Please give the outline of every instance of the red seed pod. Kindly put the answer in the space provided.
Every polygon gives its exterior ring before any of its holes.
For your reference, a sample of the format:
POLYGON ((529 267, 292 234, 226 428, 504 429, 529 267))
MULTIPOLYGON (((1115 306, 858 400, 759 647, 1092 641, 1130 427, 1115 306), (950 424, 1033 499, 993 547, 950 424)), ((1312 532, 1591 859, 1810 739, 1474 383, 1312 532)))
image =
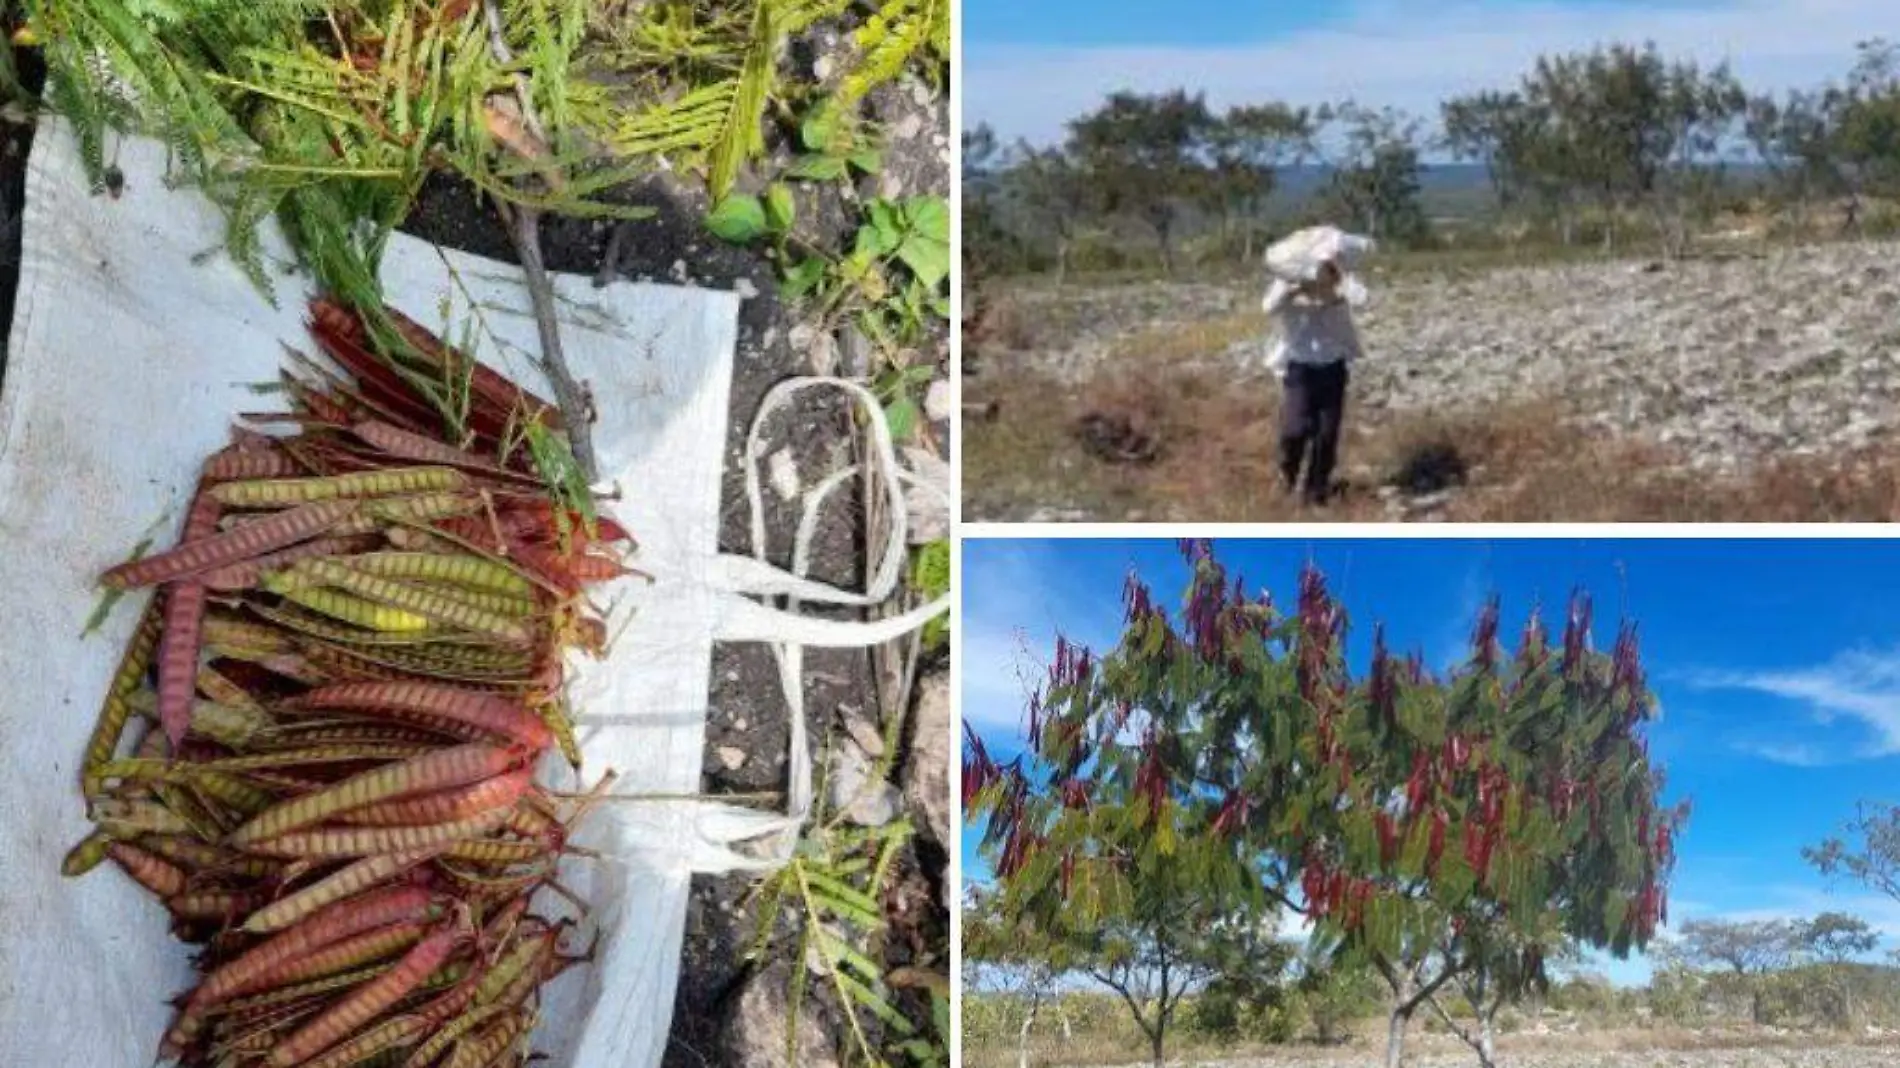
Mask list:
POLYGON ((1470 754, 1469 742, 1462 735, 1452 734, 1445 743, 1445 761, 1453 772, 1462 771, 1470 754))
POLYGON ((1429 758, 1424 749, 1415 752, 1412 771, 1406 783, 1405 792, 1408 812, 1414 813, 1422 810, 1427 800, 1430 787, 1430 765, 1429 758))
POLYGON ((1432 815, 1432 824, 1429 840, 1426 869, 1428 877, 1435 877, 1437 867, 1444 850, 1446 834, 1449 822, 1447 815, 1443 810, 1435 810, 1432 815))
POLYGON ((1387 812, 1381 811, 1374 814, 1374 821, 1379 844, 1381 864, 1389 867, 1396 858, 1399 841, 1398 829, 1394 820, 1387 812))

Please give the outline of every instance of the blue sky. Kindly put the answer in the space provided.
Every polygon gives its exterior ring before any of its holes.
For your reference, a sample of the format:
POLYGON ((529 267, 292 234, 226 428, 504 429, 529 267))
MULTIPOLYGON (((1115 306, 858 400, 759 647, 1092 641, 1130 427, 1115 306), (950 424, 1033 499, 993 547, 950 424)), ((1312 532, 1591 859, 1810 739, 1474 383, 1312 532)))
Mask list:
MULTIPOLYGON (((1644 656, 1664 712, 1650 730, 1653 754, 1668 767, 1670 798, 1692 797, 1695 811, 1681 845, 1671 919, 1808 916, 1829 909, 1854 912, 1882 929, 1888 946, 1900 946, 1900 902, 1822 878, 1801 860, 1800 848, 1835 832, 1861 799, 1900 801, 1900 543, 1881 541, 1405 540, 1220 541, 1216 548, 1229 571, 1289 604, 1301 564, 1314 560, 1352 614, 1352 654, 1363 662, 1373 623, 1382 622, 1395 651, 1417 650, 1441 668, 1460 656, 1476 610, 1492 592, 1502 597, 1506 634, 1513 636, 1531 605, 1539 600, 1556 620, 1571 588, 1581 586, 1596 597, 1598 645, 1606 649, 1623 612, 1640 624, 1644 656)), ((1188 576, 1172 540, 967 540, 962 566, 961 665, 963 715, 999 756, 1020 749, 1023 678, 1036 676, 1057 631, 1099 649, 1111 646, 1119 626, 1121 581, 1132 565, 1172 607, 1188 576)), ((964 831, 965 878, 988 878, 972 830, 964 831)), ((1620 982, 1641 982, 1649 966, 1640 960, 1600 965, 1620 982)))
POLYGON ((1778 89, 1810 85, 1845 73, 1857 42, 1887 27, 1889 37, 1900 32, 1889 0, 1448 0, 1332 0, 1326 3, 1156 3, 1133 0, 966 0, 962 7, 963 87, 966 126, 988 121, 1009 141, 1021 136, 1042 144, 1059 139, 1063 124, 1113 90, 1205 90, 1216 107, 1275 99, 1307 104, 1349 97, 1435 116, 1437 101, 1459 92, 1511 85, 1539 53, 1587 48, 1603 40, 1654 41, 1667 52, 1713 63, 1727 59, 1750 86, 1778 89))

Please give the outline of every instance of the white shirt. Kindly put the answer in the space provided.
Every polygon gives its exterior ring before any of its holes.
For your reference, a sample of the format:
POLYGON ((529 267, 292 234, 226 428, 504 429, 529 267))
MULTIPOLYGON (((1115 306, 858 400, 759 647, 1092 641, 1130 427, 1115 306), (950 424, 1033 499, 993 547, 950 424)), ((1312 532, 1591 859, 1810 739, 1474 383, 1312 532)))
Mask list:
POLYGON ((1362 355, 1359 338, 1352 318, 1350 302, 1344 298, 1322 303, 1294 297, 1296 286, 1276 279, 1263 300, 1263 308, 1279 329, 1267 357, 1268 368, 1278 373, 1292 363, 1323 365, 1344 361, 1350 364, 1362 355))

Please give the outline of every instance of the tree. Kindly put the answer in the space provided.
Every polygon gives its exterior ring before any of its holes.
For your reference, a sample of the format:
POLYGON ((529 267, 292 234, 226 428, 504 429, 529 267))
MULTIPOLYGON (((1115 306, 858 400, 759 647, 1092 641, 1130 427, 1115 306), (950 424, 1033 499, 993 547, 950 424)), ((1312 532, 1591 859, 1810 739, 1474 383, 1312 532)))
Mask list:
POLYGON ((1746 93, 1725 63, 1705 72, 1693 61, 1672 63, 1661 76, 1660 104, 1654 133, 1660 158, 1652 210, 1668 257, 1677 258, 1688 248, 1690 215, 1697 207, 1705 206, 1719 185, 1723 170, 1719 157, 1749 103, 1746 93))
POLYGON ((1056 992, 1058 979, 1071 967, 1066 948, 1035 925, 1012 920, 1001 911, 997 894, 977 890, 966 900, 961 922, 962 946, 967 981, 973 988, 1004 993, 1021 1006, 1023 1014, 1018 1030, 1018 1058, 1020 1068, 1029 1067, 1028 1038, 1041 1010, 1056 992))
POLYGON ((1527 198, 1532 173, 1533 151, 1539 131, 1538 115, 1521 94, 1489 91, 1450 99, 1441 104, 1442 146, 1455 159, 1476 162, 1483 165, 1500 209, 1509 210, 1527 198))
POLYGON ((1313 152, 1314 121, 1311 109, 1272 104, 1231 107, 1209 130, 1211 173, 1208 183, 1210 204, 1222 219, 1223 234, 1229 238, 1236 227, 1240 231, 1243 261, 1252 261, 1259 220, 1278 182, 1280 170, 1297 164, 1313 152))
POLYGON ((1348 101, 1321 111, 1322 122, 1343 125, 1343 141, 1331 160, 1333 171, 1328 190, 1353 227, 1376 238, 1415 241, 1424 237, 1429 227, 1420 198, 1422 166, 1419 149, 1422 122, 1392 107, 1375 110, 1348 101))
POLYGON ((1819 98, 1809 93, 1789 92, 1781 102, 1763 94, 1749 101, 1742 131, 1771 180, 1773 192, 1793 204, 1797 232, 1806 232, 1809 208, 1815 198, 1834 193, 1846 187, 1832 153, 1828 121, 1819 98))
POLYGON ((998 142, 992 129, 985 124, 961 133, 961 187, 963 194, 962 239, 965 291, 974 295, 979 291, 981 278, 998 267, 998 261, 1007 255, 1011 239, 998 215, 995 190, 997 170, 1001 162, 998 142))
POLYGON ((1689 920, 1680 929, 1681 953, 1687 961, 1701 967, 1725 968, 1737 976, 1759 974, 1785 967, 1793 960, 1801 944, 1802 928, 1788 920, 1737 921, 1689 920))
POLYGON ((1795 960, 1801 948, 1803 929, 1801 925, 1785 920, 1740 921, 1692 920, 1682 925, 1678 950, 1685 961, 1697 967, 1725 969, 1748 993, 1752 1022, 1764 1023, 1764 1005, 1760 980, 1766 973, 1786 967, 1795 960))
MULTIPOLYGON (((1244 894, 1237 854, 1231 844, 1198 836, 1187 825, 1156 820, 1147 824, 1151 837, 1167 843, 1167 851, 1115 854, 1116 879, 1098 884, 1088 870, 1053 872, 1057 886, 1067 889, 1077 877, 1094 890, 1113 895, 1113 909, 1049 909, 1051 887, 1034 886, 1020 878, 1024 864, 1047 864, 1051 856, 1028 857, 1019 841, 998 835, 1000 824, 993 816, 982 847, 997 869, 999 889, 993 926, 1018 933, 1024 953, 1059 963, 1058 974, 1074 972, 1115 993, 1149 1043, 1156 1068, 1164 1064, 1165 1048, 1184 998, 1220 975, 1255 976, 1264 983, 1284 969, 1288 955, 1275 936, 1275 913, 1256 895, 1244 894)), ((1095 783, 1083 799, 1079 782, 1069 788, 1068 803, 1083 804, 1106 819, 1137 811, 1142 803, 1122 782, 1095 783)), ((973 811, 974 785, 995 777, 979 738, 968 733, 965 777, 966 809, 973 811)))
POLYGON ((1828 120, 1831 148, 1849 199, 1845 229, 1859 229, 1863 197, 1871 193, 1900 190, 1900 47, 1881 38, 1860 44, 1857 59, 1845 88, 1830 88, 1822 94, 1822 110, 1828 120))
POLYGON ((1363 962, 1340 959, 1318 959, 1310 954, 1302 964, 1296 988, 1317 1042, 1329 1046, 1345 1040, 1347 1024, 1378 1008, 1378 981, 1363 962))
POLYGON ((1824 912, 1806 923, 1799 934, 1805 949, 1817 959, 1830 964, 1839 965, 1876 948, 1880 937, 1867 922, 1857 917, 1837 912, 1824 912))
POLYGON ((1208 175, 1205 158, 1206 140, 1214 121, 1201 94, 1190 97, 1181 89, 1151 97, 1130 92, 1115 92, 1099 109, 1069 123, 1068 153, 1099 182, 1109 213, 1130 215, 1144 220, 1154 231, 1166 271, 1173 272, 1173 237, 1182 204, 1202 197, 1208 175))
POLYGON ((1065 280, 1070 252, 1082 222, 1100 206, 1100 196, 1093 178, 1059 149, 1035 149, 1024 142, 1017 150, 1017 160, 1010 173, 1010 186, 1025 218, 1048 232, 1055 247, 1056 270, 1055 285, 1059 289, 1065 280))
POLYGON ((1029 701, 1029 762, 997 765, 977 745, 966 750, 966 810, 988 819, 985 842, 1014 906, 1037 918, 1086 923, 1128 914, 1136 875, 1161 865, 1221 894, 1251 895, 1307 915, 1314 951, 1370 963, 1388 992, 1387 1065, 1399 1064, 1409 1020, 1446 983, 1477 968, 1499 975, 1509 952, 1525 976, 1540 976, 1553 934, 1623 955, 1646 943, 1664 920, 1674 841, 1687 810, 1660 807, 1661 773, 1649 764, 1642 726, 1653 714, 1633 627, 1624 627, 1609 656, 1591 650, 1588 598, 1573 601, 1560 648, 1552 648, 1534 615, 1512 657, 1499 648, 1495 604, 1477 622, 1470 662, 1446 680, 1390 655, 1377 635, 1367 672, 1356 678, 1344 660, 1345 615, 1316 571, 1303 574, 1296 611, 1284 613, 1229 578, 1206 542, 1183 545, 1194 576, 1177 623, 1131 574, 1120 643, 1103 659, 1060 638, 1046 684, 1029 701))
POLYGON ((1803 857, 1825 876, 1850 878, 1900 901, 1900 805, 1888 806, 1864 801, 1846 828, 1847 838, 1830 838, 1816 846, 1803 848, 1803 857))
POLYGON ((1540 57, 1521 87, 1525 98, 1551 117, 1546 133, 1552 144, 1542 155, 1545 166, 1562 166, 1571 189, 1594 197, 1605 217, 1604 248, 1614 248, 1618 212, 1643 202, 1657 189, 1658 177, 1673 151, 1667 105, 1669 71, 1653 44, 1640 50, 1624 44, 1582 53, 1540 57))
POLYGON ((1081 972, 1119 996, 1150 1045, 1155 1068, 1165 1066, 1165 1044, 1184 997, 1224 975, 1255 976, 1264 983, 1285 964, 1285 951, 1272 936, 1273 925, 1244 910, 1232 910, 1218 902, 1220 895, 1207 893, 1171 871, 1155 871, 1140 879, 1130 910, 1073 936, 1080 947, 1081 972))

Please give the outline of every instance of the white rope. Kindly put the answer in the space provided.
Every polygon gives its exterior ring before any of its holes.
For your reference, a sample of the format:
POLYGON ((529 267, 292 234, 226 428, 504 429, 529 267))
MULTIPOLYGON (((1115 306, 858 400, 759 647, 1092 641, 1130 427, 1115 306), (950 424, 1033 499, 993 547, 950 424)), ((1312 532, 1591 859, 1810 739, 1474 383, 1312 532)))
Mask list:
POLYGON ((723 641, 767 641, 774 657, 788 715, 786 810, 771 812, 723 804, 710 799, 700 803, 694 827, 698 840, 689 861, 697 872, 766 871, 789 861, 813 806, 812 764, 808 742, 803 675, 803 647, 863 647, 882 644, 917 629, 949 608, 948 595, 894 617, 871 621, 842 622, 803 615, 798 611, 804 603, 864 607, 886 604, 897 590, 908 546, 908 519, 902 486, 913 484, 947 502, 947 488, 923 482, 899 465, 886 416, 875 395, 858 383, 830 377, 799 377, 783 381, 768 391, 750 425, 744 459, 751 542, 750 556, 720 554, 712 583, 730 595, 716 637, 723 641), (795 532, 789 571, 769 565, 763 490, 759 474, 764 429, 769 419, 801 391, 828 387, 844 391, 865 414, 871 449, 865 462, 830 474, 805 495, 795 532), (875 472, 884 489, 890 521, 878 565, 860 593, 808 578, 812 547, 825 504, 837 490, 868 471, 875 472), (772 608, 741 595, 784 598, 783 608, 772 608))

